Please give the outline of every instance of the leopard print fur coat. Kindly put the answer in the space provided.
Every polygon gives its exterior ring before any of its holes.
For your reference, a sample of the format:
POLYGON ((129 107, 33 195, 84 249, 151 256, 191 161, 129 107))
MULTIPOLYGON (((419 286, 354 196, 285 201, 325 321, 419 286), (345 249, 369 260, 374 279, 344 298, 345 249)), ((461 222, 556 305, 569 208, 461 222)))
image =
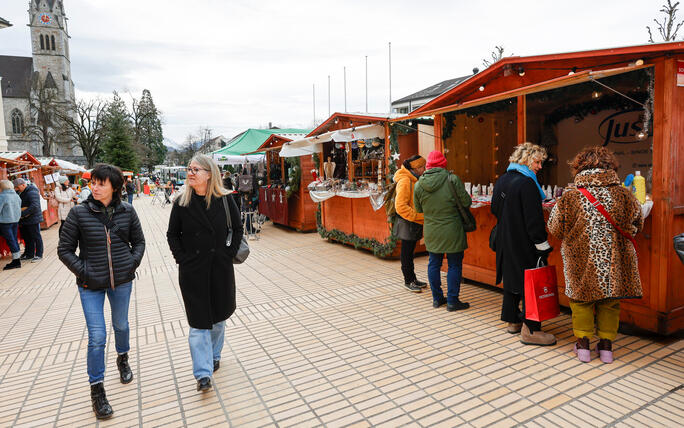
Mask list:
MULTIPOLYGON (((561 250, 566 284, 565 294, 573 300, 588 302, 609 298, 638 298, 642 296, 642 290, 638 267, 636 250, 631 242, 620 234, 587 199, 574 187, 564 193, 552 210, 547 226, 551 234, 562 240, 561 250)), ((599 169, 589 169, 577 174, 574 181, 575 187, 585 187, 603 205, 620 228, 634 237, 644 227, 640 204, 627 188, 622 187, 615 171, 599 169)))

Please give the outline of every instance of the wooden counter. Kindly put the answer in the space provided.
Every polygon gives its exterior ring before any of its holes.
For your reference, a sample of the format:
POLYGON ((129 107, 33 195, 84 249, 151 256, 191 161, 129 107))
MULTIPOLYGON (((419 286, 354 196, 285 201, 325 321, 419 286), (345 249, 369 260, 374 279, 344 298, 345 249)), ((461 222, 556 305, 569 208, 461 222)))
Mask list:
MULTIPOLYGON (((653 216, 649 216, 645 221, 643 231, 636 236, 639 268, 644 296, 640 299, 625 299, 621 301, 621 321, 638 326, 645 329, 667 335, 684 327, 684 309, 681 304, 684 299, 683 279, 684 269, 676 256, 672 257, 672 270, 678 269, 679 274, 672 277, 672 282, 662 286, 651 278, 653 250, 652 245, 652 232, 653 216), (661 299, 669 303, 664 310, 657 309, 661 299)), ((471 210, 477 221, 477 230, 467 234, 469 248, 465 251, 463 265, 463 277, 475 281, 499 287, 495 282, 496 266, 495 253, 488 246, 490 232, 496 221, 488 205, 471 210)), ((565 284, 561 254, 561 242, 549 234, 549 242, 555 248, 549 258, 549 264, 556 266, 560 304, 568 306, 568 299, 565 295, 565 284)), ((550 211, 544 210, 546 220, 550 211)), ((442 269, 446 271, 446 264, 442 269)))

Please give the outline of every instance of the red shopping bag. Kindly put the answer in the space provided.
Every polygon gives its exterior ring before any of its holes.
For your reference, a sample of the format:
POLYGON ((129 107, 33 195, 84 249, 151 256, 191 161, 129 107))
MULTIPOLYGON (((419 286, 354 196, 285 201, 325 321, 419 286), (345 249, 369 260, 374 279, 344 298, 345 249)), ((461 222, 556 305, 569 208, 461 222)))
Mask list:
POLYGON ((524 280, 525 314, 526 319, 540 322, 554 318, 560 313, 559 306, 556 270, 554 266, 544 266, 525 270, 524 280))

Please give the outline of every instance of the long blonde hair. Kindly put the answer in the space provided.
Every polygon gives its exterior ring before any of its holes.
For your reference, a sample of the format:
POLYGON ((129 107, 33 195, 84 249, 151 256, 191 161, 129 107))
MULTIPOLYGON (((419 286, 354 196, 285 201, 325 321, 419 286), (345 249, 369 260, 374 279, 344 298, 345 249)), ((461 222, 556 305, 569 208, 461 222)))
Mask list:
POLYGON ((543 161, 547 159, 547 152, 545 148, 529 142, 525 142, 515 147, 514 153, 509 157, 509 161, 530 167, 535 160, 539 159, 543 161))
MULTIPOLYGON (((209 208, 212 200, 212 198, 219 198, 229 193, 223 186, 220 172, 218 167, 211 157, 203 154, 195 154, 188 165, 193 162, 195 162, 200 165, 200 167, 208 171, 210 175, 207 185, 207 191, 205 197, 207 208, 209 208)), ((194 190, 191 186, 186 185, 183 193, 178 198, 178 205, 184 207, 188 207, 192 198, 194 190)))

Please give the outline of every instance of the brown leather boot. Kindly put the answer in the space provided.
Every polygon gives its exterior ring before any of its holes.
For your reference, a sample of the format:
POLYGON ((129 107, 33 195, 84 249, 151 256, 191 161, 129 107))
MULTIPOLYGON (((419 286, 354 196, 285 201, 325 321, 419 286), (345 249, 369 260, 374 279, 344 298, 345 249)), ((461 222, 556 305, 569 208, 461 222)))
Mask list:
POLYGON ((522 323, 510 323, 509 321, 506 331, 511 334, 515 334, 520 333, 522 327, 522 323))
POLYGON ((528 345, 549 346, 556 344, 556 339, 554 335, 540 331, 530 332, 529 328, 523 323, 521 330, 521 343, 528 345))

